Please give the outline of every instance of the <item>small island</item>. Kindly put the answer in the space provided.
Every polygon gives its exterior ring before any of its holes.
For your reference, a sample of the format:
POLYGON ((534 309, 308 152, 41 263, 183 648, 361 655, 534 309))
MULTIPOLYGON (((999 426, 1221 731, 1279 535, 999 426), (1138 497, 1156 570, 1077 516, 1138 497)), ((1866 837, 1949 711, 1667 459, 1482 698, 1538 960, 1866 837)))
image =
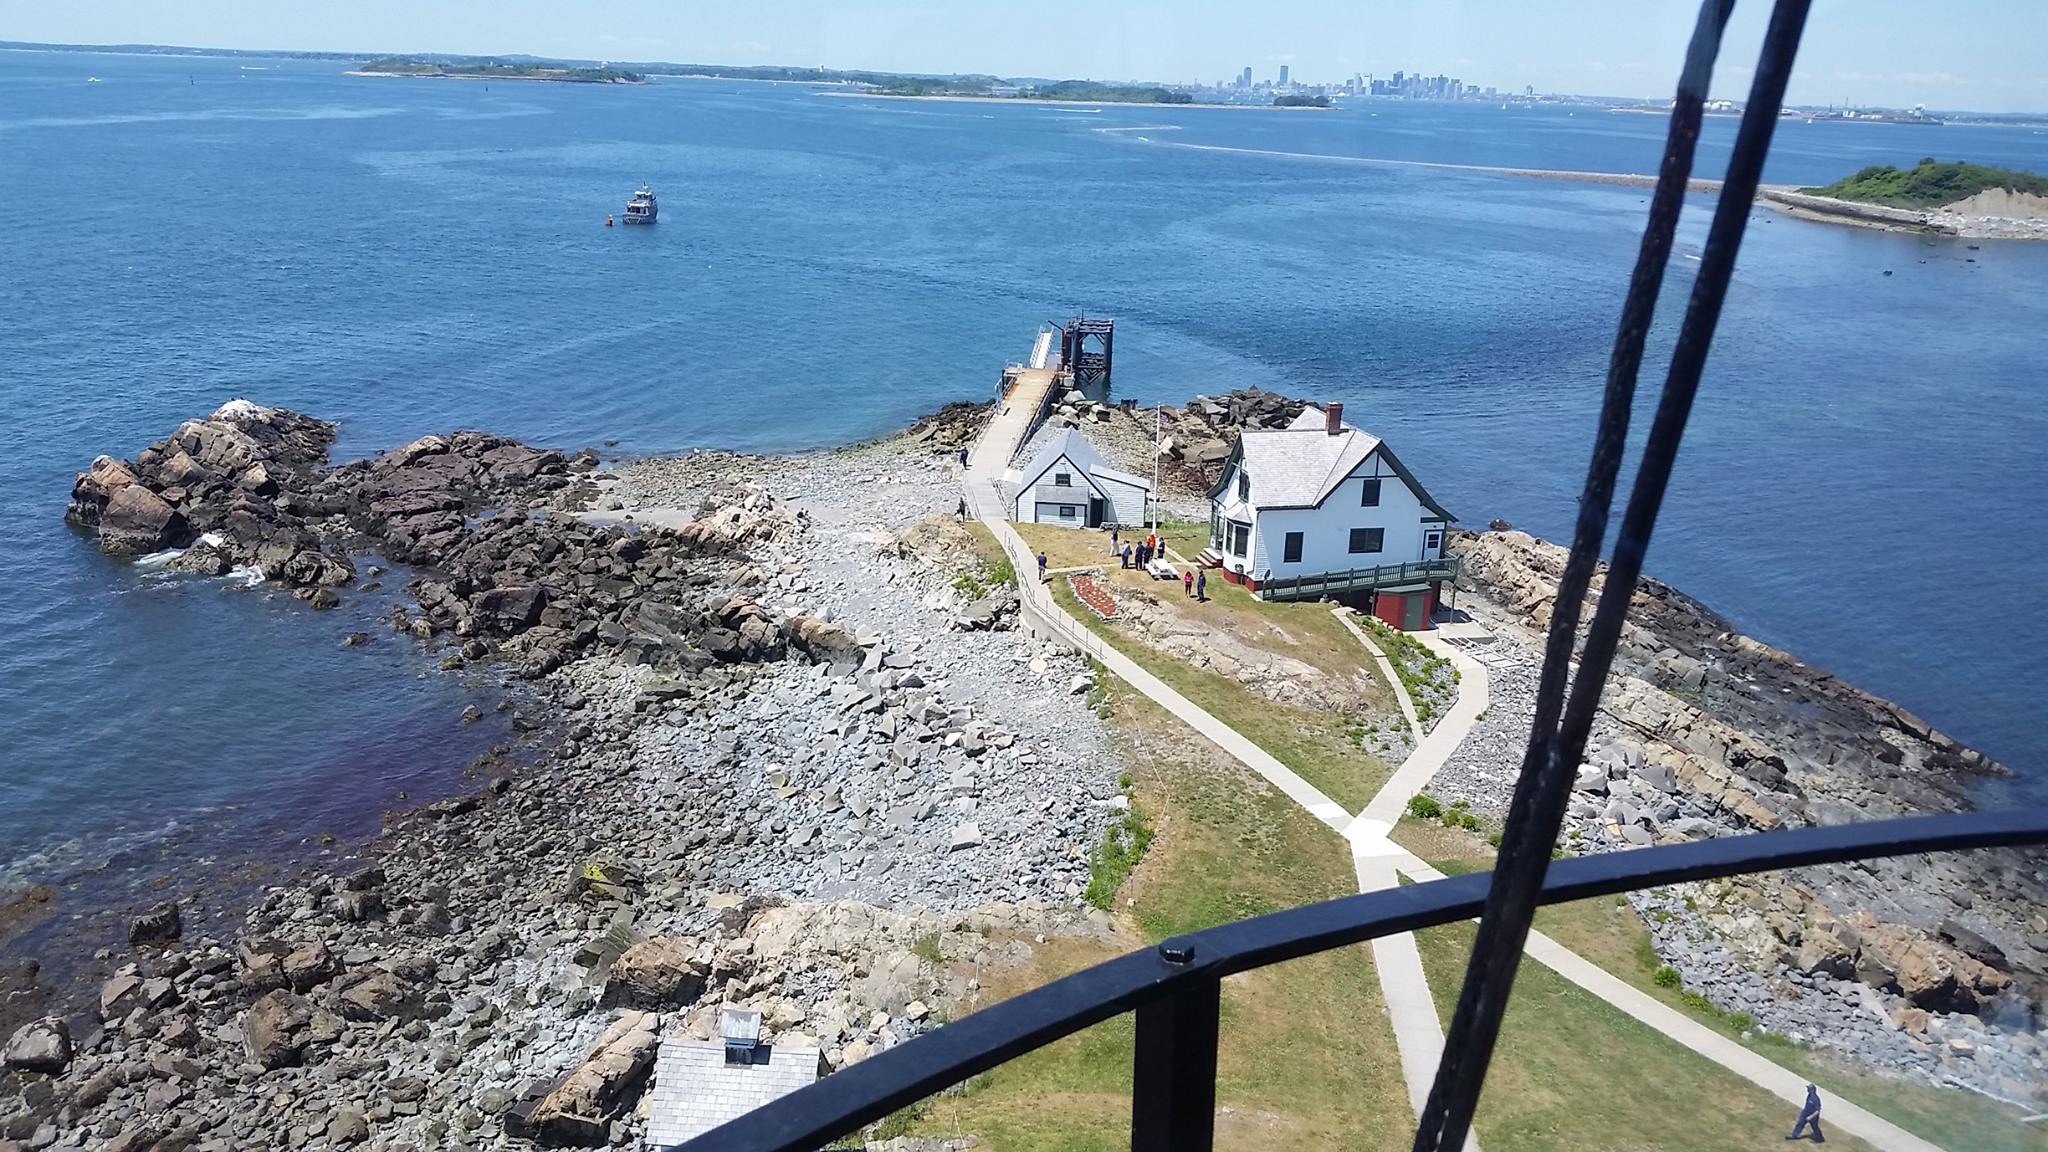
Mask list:
POLYGON ((1331 99, 1326 95, 1282 94, 1273 100, 1273 107, 1327 108, 1331 107, 1331 99))
POLYGON ((354 75, 519 80, 604 84, 638 84, 647 82, 643 74, 608 66, 584 67, 525 62, 509 62, 491 58, 472 58, 445 61, 405 57, 388 57, 364 62, 347 74, 354 75))
POLYGON ((1799 217, 1887 230, 1994 239, 2048 239, 2048 177, 2024 171, 1959 162, 1942 162, 1930 157, 1905 170, 1891 165, 1872 165, 1831 184, 1817 187, 1768 189, 1760 195, 1764 202, 1799 217))
POLYGON ((981 76, 935 77, 911 76, 881 76, 861 85, 859 94, 918 98, 989 99, 1099 103, 1159 104, 1182 105, 1196 103, 1191 94, 1155 85, 1119 85, 1080 80, 1065 80, 1032 85, 1006 84, 994 78, 981 76))

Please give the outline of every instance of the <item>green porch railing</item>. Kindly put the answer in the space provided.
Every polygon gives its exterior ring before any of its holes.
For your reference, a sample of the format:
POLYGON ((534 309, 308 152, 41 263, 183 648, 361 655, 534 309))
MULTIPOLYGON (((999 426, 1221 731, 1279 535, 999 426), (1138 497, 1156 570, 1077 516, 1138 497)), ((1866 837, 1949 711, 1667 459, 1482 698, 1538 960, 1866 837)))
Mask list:
POLYGON ((1434 580, 1456 581, 1459 571, 1459 560, 1454 557, 1309 575, 1262 580, 1257 594, 1268 601, 1287 601, 1319 598, 1328 595, 1372 590, 1434 580))

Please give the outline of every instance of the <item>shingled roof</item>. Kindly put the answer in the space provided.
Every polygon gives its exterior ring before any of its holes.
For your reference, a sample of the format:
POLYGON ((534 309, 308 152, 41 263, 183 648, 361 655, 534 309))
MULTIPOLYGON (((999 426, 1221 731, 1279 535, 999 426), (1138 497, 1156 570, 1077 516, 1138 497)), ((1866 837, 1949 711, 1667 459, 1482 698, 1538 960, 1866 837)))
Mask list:
MULTIPOLYGON (((1335 435, 1326 430, 1326 414, 1320 406, 1310 404, 1284 429, 1243 431, 1222 473, 1227 480, 1232 466, 1241 463, 1252 480, 1252 505, 1258 509, 1319 507, 1365 459, 1377 451, 1393 471, 1414 492, 1422 504, 1449 522, 1457 519, 1434 500, 1380 438, 1345 421, 1335 435)), ((1211 498, 1223 490, 1220 480, 1211 498)))

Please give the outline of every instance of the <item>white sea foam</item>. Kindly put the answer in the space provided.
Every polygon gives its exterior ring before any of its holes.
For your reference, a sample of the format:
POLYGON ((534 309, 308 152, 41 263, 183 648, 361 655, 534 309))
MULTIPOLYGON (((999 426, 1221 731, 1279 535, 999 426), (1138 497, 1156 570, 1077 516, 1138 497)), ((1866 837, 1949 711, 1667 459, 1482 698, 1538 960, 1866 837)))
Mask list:
POLYGON ((184 554, 185 549, 167 549, 139 557, 133 563, 136 568, 151 571, 162 569, 184 554))
POLYGON ((247 588, 253 588, 264 583, 264 576, 260 567, 254 566, 239 566, 231 569, 224 579, 231 583, 236 583, 247 588))

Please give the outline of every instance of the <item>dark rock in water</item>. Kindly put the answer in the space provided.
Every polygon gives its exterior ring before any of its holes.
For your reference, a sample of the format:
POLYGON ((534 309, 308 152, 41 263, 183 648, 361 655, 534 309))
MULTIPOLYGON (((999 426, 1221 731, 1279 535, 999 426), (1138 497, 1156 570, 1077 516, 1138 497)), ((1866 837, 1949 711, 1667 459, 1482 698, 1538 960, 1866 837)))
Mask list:
POLYGON ((177 510, 155 493, 139 484, 131 484, 116 490, 99 514, 99 539, 102 550, 115 555, 140 555, 170 547, 186 529, 185 520, 177 510))
POLYGON ((61 1017, 47 1017, 26 1024, 17 1029, 0 1052, 0 1065, 12 1070, 57 1075, 68 1069, 73 1053, 72 1042, 68 1026, 61 1017))
POLYGON ((1488 525, 1489 530, 1499 532, 1503 532, 1512 530, 1512 523, 1506 520, 1497 518, 1490 521, 1488 525))
POLYGON ((303 1064, 314 1014, 313 1004, 301 996, 280 990, 267 993, 250 1006, 244 1015, 242 1028, 250 1058, 266 1070, 303 1064))
POLYGON ((345 647, 355 647, 367 644, 371 639, 368 633, 358 631, 348 634, 341 643, 345 647))
POLYGON ((99 526, 102 513, 116 492, 138 482, 136 475, 127 463, 102 455, 94 460, 87 471, 77 474, 65 517, 69 521, 82 527, 95 528, 99 526))
POLYGON ((153 906, 131 923, 129 935, 130 942, 136 944, 165 944, 177 941, 182 933, 182 920, 179 906, 174 902, 163 902, 153 906))
POLYGON ((167 566, 174 570, 206 576, 222 576, 232 568, 232 561, 219 546, 202 541, 192 545, 167 566))
POLYGON ((482 719, 483 713, 478 707, 472 704, 465 707, 459 717, 460 722, 464 724, 474 723, 482 719))

